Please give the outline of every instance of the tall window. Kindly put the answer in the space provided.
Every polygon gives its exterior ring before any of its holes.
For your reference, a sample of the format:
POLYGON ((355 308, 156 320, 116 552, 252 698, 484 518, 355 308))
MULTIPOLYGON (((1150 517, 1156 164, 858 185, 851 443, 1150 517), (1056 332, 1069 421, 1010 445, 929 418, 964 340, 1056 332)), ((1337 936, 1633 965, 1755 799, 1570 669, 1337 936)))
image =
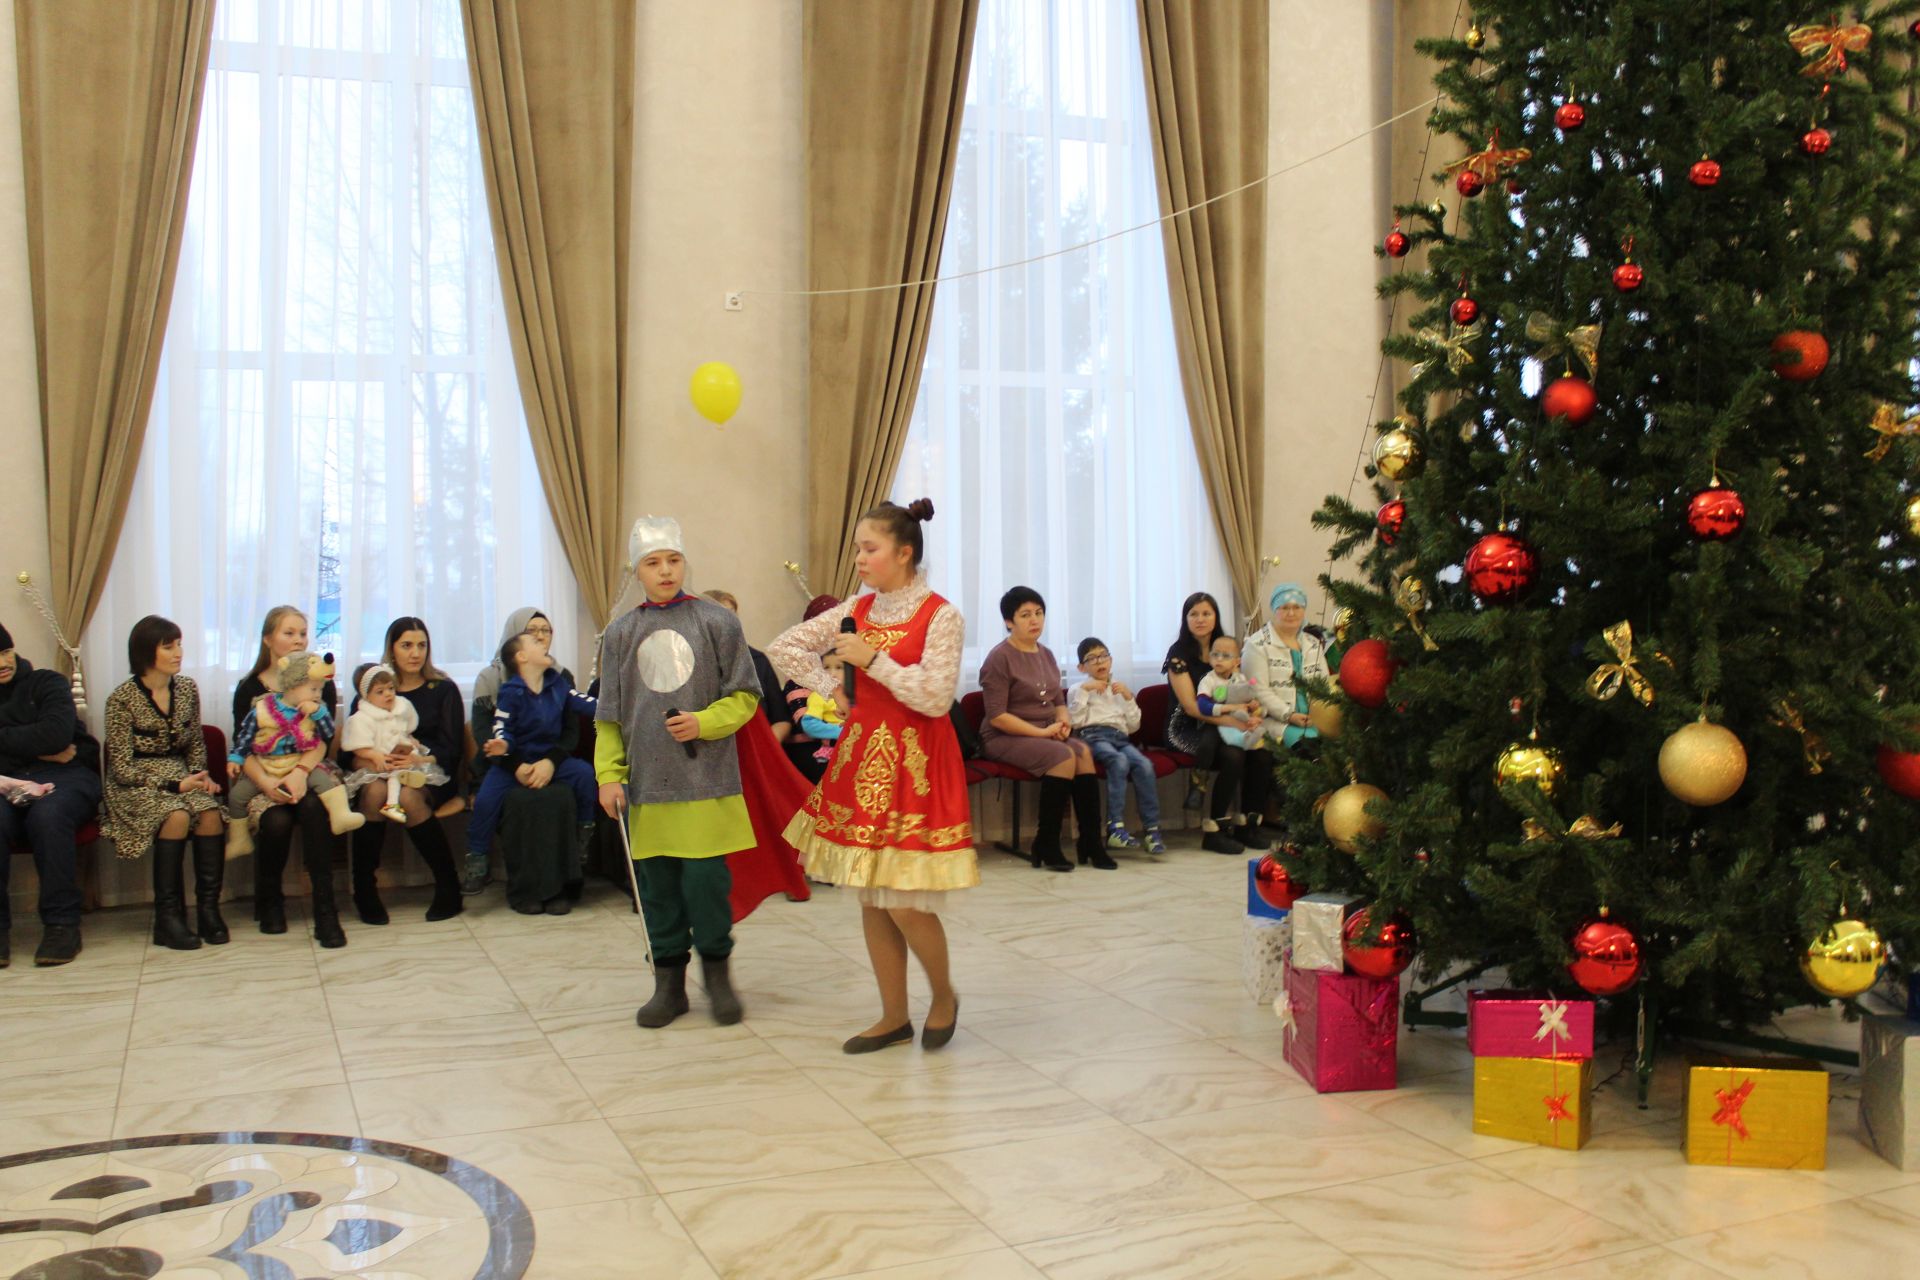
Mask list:
POLYGON ((186 232, 155 403, 132 502, 103 604, 86 643, 95 672, 119 671, 128 626, 147 611, 172 616, 186 632, 189 669, 219 699, 255 656, 262 614, 277 602, 297 603, 313 617, 315 648, 335 650, 344 669, 378 654, 385 625, 398 614, 420 614, 433 628, 436 661, 460 677, 489 660, 501 619, 517 605, 536 603, 571 621, 577 596, 535 472, 505 330, 457 0, 220 0, 190 194, 186 232))
MULTIPOLYGON (((1112 648, 1118 672, 1138 682, 1156 671, 1179 626, 1181 601, 1193 590, 1222 591, 1230 581, 1199 473, 1179 378, 1161 233, 1156 227, 1030 265, 944 283, 938 292, 921 389, 895 490, 898 501, 929 494, 939 509, 936 579, 969 618, 968 679, 1002 634, 997 599, 1008 586, 1030 584, 1049 602, 1047 643, 1069 667, 1079 638, 1096 634, 1112 648)), ((1133 0, 986 0, 979 21, 941 271, 943 276, 1033 257, 1159 217, 1133 0)))

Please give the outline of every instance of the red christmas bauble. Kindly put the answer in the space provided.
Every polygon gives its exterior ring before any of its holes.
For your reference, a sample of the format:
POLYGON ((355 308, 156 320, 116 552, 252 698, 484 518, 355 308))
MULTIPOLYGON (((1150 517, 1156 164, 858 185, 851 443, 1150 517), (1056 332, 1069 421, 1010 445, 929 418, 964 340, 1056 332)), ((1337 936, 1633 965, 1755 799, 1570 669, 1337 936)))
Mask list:
POLYGON ((1416 938, 1410 923, 1402 916, 1395 915, 1381 927, 1377 940, 1371 945, 1360 941, 1369 927, 1369 910, 1363 908, 1347 917, 1343 933, 1343 954, 1348 969, 1361 976, 1378 979, 1395 977, 1410 965, 1416 946, 1416 938))
POLYGON ((1515 196, 1523 194, 1527 188, 1525 181, 1517 176, 1509 176, 1506 185, 1506 189, 1510 195, 1515 196))
POLYGON ((1825 154, 1831 146, 1833 136, 1827 129, 1816 127, 1803 134, 1800 140, 1800 149, 1809 156, 1817 156, 1825 154))
POLYGON ((1544 389, 1540 401, 1542 410, 1549 419, 1563 417, 1573 426, 1582 426, 1592 419, 1597 407, 1596 393, 1590 383, 1580 377, 1568 375, 1555 380, 1544 389))
POLYGON ((1518 601, 1534 586, 1538 578, 1539 564, 1537 553, 1525 540, 1511 534, 1496 532, 1481 538, 1470 551, 1464 563, 1464 576, 1467 584, 1476 597, 1490 604, 1506 604, 1518 601))
POLYGON ((1827 340, 1817 331, 1795 330, 1778 335, 1771 344, 1772 351, 1783 355, 1790 352, 1798 354, 1798 362, 1782 361, 1774 363, 1772 368, 1781 378, 1800 382, 1811 381, 1822 373, 1829 363, 1830 351, 1827 340))
POLYGON ((1636 291, 1644 281, 1644 271, 1639 265, 1629 262, 1625 262, 1615 268, 1612 274, 1613 285, 1622 293, 1636 291))
POLYGON ((1458 192, 1464 197, 1471 198, 1478 195, 1486 187, 1485 179, 1473 169, 1463 169, 1456 177, 1455 185, 1458 192))
POLYGON ((1480 308, 1478 302, 1470 296, 1463 296, 1453 301, 1448 312, 1454 324, 1461 326, 1471 325, 1478 316, 1480 308))
POLYGON ((1389 257, 1398 258, 1405 257, 1410 250, 1411 244, 1409 237, 1397 229, 1387 235, 1383 243, 1384 250, 1389 257))
POLYGON ((1279 910, 1289 910, 1295 901, 1309 891, 1305 883, 1292 877, 1284 866, 1270 854, 1262 857, 1255 869, 1255 887, 1260 898, 1269 905, 1279 910))
POLYGON ((1385 642, 1376 638, 1368 638, 1353 644, 1341 658, 1337 679, 1342 691, 1358 705, 1369 708, 1377 708, 1385 705, 1388 685, 1397 667, 1385 642))
POLYGON ((1396 499, 1386 503, 1378 510, 1376 520, 1378 534, 1383 545, 1391 547, 1396 541, 1404 525, 1407 513, 1406 503, 1402 500, 1396 499))
POLYGON ((1589 994, 1597 997, 1617 994, 1630 988, 1638 979, 1642 964, 1638 939, 1624 926, 1609 919, 1597 919, 1583 926, 1574 936, 1571 943, 1576 958, 1567 967, 1574 982, 1589 994))
POLYGON ((1734 489, 1716 485, 1697 491, 1689 501, 1686 512, 1686 524, 1695 538, 1705 541, 1728 540, 1739 533, 1746 517, 1744 502, 1734 489))
POLYGON ((1890 789, 1906 798, 1920 800, 1920 752, 1903 752, 1888 744, 1882 744, 1876 748, 1876 762, 1879 773, 1890 789))
POLYGON ((1691 184, 1699 188, 1710 188, 1716 186, 1721 177, 1721 165, 1716 161, 1704 157, 1692 165, 1688 172, 1688 179, 1691 184))
POLYGON ((1908 30, 1910 35, 1917 40, 1920 40, 1920 18, 1910 23, 1908 30))
POLYGON ((1573 100, 1561 104, 1554 113, 1554 123, 1559 130, 1571 132, 1584 126, 1586 115, 1584 106, 1573 100))

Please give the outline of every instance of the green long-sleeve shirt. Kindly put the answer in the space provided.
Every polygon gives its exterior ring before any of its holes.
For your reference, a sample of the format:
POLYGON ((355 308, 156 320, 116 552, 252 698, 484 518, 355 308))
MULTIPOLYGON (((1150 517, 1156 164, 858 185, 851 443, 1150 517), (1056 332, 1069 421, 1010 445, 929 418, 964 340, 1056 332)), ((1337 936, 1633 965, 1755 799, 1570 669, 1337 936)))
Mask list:
MULTIPOLYGON (((636 805, 627 816, 632 854, 637 859, 660 856, 694 858, 720 856, 753 846, 755 839, 743 796, 737 794, 713 799, 636 805)), ((729 738, 757 713, 759 698, 745 691, 726 695, 698 712, 702 742, 729 738)), ((598 724, 595 746, 596 779, 602 784, 628 784, 632 777, 625 739, 618 722, 604 721, 598 724)))

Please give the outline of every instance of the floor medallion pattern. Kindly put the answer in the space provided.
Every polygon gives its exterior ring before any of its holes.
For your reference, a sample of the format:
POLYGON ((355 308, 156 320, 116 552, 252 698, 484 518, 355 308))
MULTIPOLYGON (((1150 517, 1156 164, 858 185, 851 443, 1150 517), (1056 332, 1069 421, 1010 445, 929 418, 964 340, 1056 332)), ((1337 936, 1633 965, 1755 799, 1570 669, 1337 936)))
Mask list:
POLYGON ((519 1280, 533 1253, 533 1220, 518 1194, 481 1168, 425 1149, 382 1140, 287 1132, 223 1132, 136 1137, 47 1149, 0 1158, 0 1276, 13 1280, 115 1280, 164 1276, 213 1280, 290 1280, 375 1275, 391 1280, 519 1280))

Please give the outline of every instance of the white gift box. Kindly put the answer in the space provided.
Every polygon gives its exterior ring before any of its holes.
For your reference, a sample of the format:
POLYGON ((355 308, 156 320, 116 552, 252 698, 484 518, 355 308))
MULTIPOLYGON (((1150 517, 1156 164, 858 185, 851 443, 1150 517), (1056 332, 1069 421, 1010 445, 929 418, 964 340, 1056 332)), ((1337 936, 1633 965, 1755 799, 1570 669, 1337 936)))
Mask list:
POLYGON ((1349 909, 1360 900, 1351 894, 1315 893, 1296 899, 1291 914, 1292 930, 1293 966, 1301 970, 1338 973, 1344 972, 1344 926, 1349 909))
POLYGON ((1873 1014, 1862 1021, 1860 1059, 1861 1082, 1860 1120, 1871 1144, 1884 1159, 1904 1171, 1920 1170, 1920 1022, 1897 1015, 1873 1014))
POLYGON ((1243 981, 1255 1005, 1268 1005, 1285 990, 1284 973, 1290 949, 1290 919, 1284 915, 1278 919, 1248 915, 1243 920, 1243 981))

